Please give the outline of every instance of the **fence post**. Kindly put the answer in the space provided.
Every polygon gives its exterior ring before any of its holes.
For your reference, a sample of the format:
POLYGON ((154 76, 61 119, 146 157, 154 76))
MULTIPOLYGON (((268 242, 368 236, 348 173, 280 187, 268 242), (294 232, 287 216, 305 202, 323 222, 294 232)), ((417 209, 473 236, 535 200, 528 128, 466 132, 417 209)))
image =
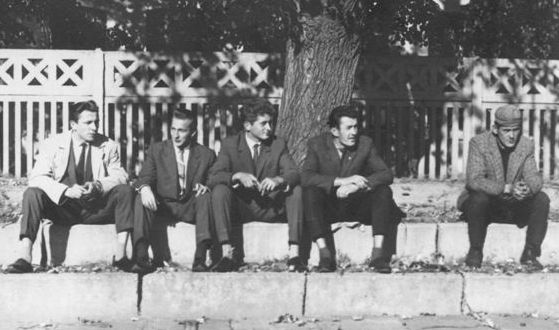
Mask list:
POLYGON ((105 134, 105 115, 106 111, 105 106, 104 90, 105 80, 105 73, 104 52, 100 48, 96 48, 94 52, 94 57, 92 68, 92 74, 98 77, 101 77, 101 79, 96 79, 93 85, 92 96, 93 99, 97 104, 99 108, 99 125, 98 129, 101 134, 105 134))

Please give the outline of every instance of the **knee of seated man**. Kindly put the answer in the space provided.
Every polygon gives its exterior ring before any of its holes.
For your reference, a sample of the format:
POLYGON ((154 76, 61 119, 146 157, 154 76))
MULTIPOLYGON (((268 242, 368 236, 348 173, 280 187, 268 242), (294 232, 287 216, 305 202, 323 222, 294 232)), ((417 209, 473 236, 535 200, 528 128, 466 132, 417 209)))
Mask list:
POLYGON ((475 205, 476 207, 481 205, 485 205, 489 204, 490 200, 490 199, 489 195, 483 192, 475 191, 473 191, 469 193, 468 200, 468 205, 472 206, 475 205))
POLYGON ((392 192, 391 188, 387 185, 383 184, 377 186, 371 191, 373 198, 377 199, 379 198, 383 199, 388 198, 392 198, 393 193, 392 192))
POLYGON ((539 192, 535 194, 533 198, 533 202, 537 204, 539 208, 540 207, 549 207, 550 203, 550 199, 548 195, 544 192, 543 191, 539 191, 539 192))
POLYGON ((135 192, 134 191, 133 187, 127 184, 122 184, 118 185, 113 188, 114 192, 118 194, 118 195, 122 195, 125 196, 129 194, 131 195, 135 192))
POLYGON ((297 198, 302 198, 303 190, 299 184, 291 189, 291 195, 297 198))
POLYGON ((24 191, 23 198, 24 199, 32 199, 39 198, 46 194, 41 188, 35 187, 29 187, 24 191))
POLYGON ((222 184, 219 184, 212 188, 211 193, 213 199, 217 199, 218 200, 226 198, 231 195, 232 191, 231 192, 231 188, 226 185, 222 184))

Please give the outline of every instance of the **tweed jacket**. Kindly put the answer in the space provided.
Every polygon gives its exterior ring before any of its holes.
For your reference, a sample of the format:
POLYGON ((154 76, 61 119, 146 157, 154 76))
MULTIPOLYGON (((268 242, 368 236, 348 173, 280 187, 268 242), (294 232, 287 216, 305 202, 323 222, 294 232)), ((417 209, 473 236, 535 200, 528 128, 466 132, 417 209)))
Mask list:
MULTIPOLYGON (((133 184, 136 189, 148 184, 152 189, 157 199, 162 199, 170 201, 175 201, 179 200, 180 186, 178 176, 178 170, 176 156, 172 140, 167 140, 152 144, 147 152, 146 158, 138 178, 133 184)), ((205 185, 207 184, 209 170, 216 158, 215 154, 211 149, 192 141, 188 158, 186 187, 187 197, 191 195, 194 187, 198 183, 205 185)))
POLYGON ((300 181, 300 176, 296 165, 289 153, 285 140, 279 137, 273 136, 261 144, 259 157, 255 169, 252 159, 251 153, 248 146, 244 132, 240 132, 239 134, 224 138, 217 160, 210 170, 209 186, 213 187, 219 184, 223 184, 231 186, 233 174, 240 172, 253 173, 259 181, 266 178, 279 176, 283 178, 290 188, 298 185, 300 181))
MULTIPOLYGON (((72 134, 70 130, 53 136, 47 139, 40 145, 38 157, 29 177, 29 186, 42 189, 54 203, 60 204, 62 195, 68 186, 60 182, 62 179, 67 169, 70 153, 70 147, 72 134)), ((120 184, 124 184, 128 182, 128 176, 125 170, 121 167, 119 151, 119 147, 117 143, 105 136, 97 134, 90 146, 93 179, 99 181, 103 189, 103 194, 107 194, 112 188, 120 184)))
POLYGON ((486 132, 472 138, 469 145, 469 150, 466 173, 466 191, 463 192, 458 199, 458 209, 462 210, 463 203, 467 199, 469 191, 477 191, 484 192, 493 196, 498 196, 503 192, 505 184, 513 184, 518 181, 523 180, 534 194, 541 190, 543 183, 542 177, 537 168, 534 156, 534 144, 532 140, 526 137, 522 136, 513 151, 511 152, 505 177, 501 155, 498 145, 497 137, 491 132, 486 132))
POLYGON ((302 186, 315 186, 324 189, 327 193, 331 192, 336 177, 346 177, 354 175, 361 175, 367 178, 369 182, 369 186, 373 189, 378 185, 383 184, 390 185, 393 181, 393 176, 392 172, 385 163, 378 155, 372 139, 366 136, 360 135, 357 142, 357 147, 349 153, 350 164, 344 168, 341 168, 341 164, 340 157, 334 143, 331 133, 326 132, 309 140, 308 144, 307 153, 303 166, 302 175, 302 186))

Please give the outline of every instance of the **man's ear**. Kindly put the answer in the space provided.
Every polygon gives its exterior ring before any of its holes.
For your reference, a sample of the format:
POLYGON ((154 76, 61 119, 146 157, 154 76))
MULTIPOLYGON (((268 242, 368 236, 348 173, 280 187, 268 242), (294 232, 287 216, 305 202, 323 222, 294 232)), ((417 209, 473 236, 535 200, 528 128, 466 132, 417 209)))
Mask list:
POLYGON ((497 125, 493 124, 491 128, 491 132, 495 135, 498 135, 498 129, 497 125))
POLYGON ((330 130, 331 134, 335 137, 339 137, 339 129, 337 127, 334 127, 330 128, 330 130))
POLYGON ((251 126, 250 122, 246 121, 243 123, 243 127, 245 131, 249 131, 251 126))
POLYGON ((71 130, 75 130, 75 127, 77 124, 75 121, 71 120, 70 121, 70 128, 71 130))

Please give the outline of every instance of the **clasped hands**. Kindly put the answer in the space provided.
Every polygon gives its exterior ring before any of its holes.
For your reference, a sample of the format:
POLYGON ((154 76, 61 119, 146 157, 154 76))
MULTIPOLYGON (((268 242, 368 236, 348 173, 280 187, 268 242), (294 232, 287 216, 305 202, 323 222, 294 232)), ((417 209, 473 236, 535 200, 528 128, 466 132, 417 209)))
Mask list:
POLYGON ((368 180, 364 177, 359 175, 353 175, 353 176, 342 178, 336 178, 334 181, 334 186, 340 187, 336 190, 336 194, 338 198, 347 198, 349 195, 359 191, 364 191, 372 189, 368 184, 368 180))
POLYGON ((74 199, 81 199, 86 201, 90 201, 94 200, 101 195, 102 191, 102 184, 98 181, 94 181, 90 182, 87 182, 83 185, 74 184, 74 185, 70 187, 65 190, 64 194, 67 198, 74 199))
POLYGON ((513 184, 506 184, 503 191, 504 199, 509 201, 514 200, 521 201, 526 199, 531 193, 529 186, 523 181, 518 181, 513 184))
POLYGON ((285 182, 283 178, 278 176, 277 177, 269 178, 270 177, 263 179, 260 183, 258 180, 253 174, 243 172, 239 172, 232 175, 233 187, 241 185, 246 188, 251 189, 255 189, 263 196, 266 194, 276 190, 280 188, 285 182))

